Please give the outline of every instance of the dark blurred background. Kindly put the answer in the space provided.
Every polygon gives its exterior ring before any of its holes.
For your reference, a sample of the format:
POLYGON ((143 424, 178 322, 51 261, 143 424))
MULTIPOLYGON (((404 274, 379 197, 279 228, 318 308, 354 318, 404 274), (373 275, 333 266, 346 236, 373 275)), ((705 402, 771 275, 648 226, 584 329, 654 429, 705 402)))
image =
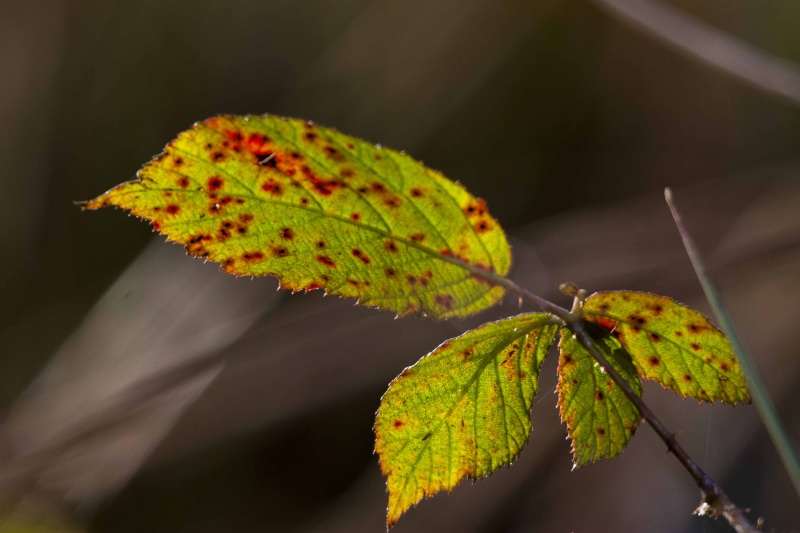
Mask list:
MULTIPOLYGON (((408 0, 286 1, 28 0, 0 6, 0 182, 6 203, 0 211, 1 272, 0 511, 18 520, 28 517, 61 531, 140 532, 382 531, 386 496, 373 448, 372 420, 388 381, 442 341, 484 321, 518 311, 513 299, 475 319, 440 323, 354 307, 350 301, 277 292, 275 279, 237 279, 193 259, 118 210, 84 214, 72 203, 98 194, 135 174, 166 142, 198 120, 220 113, 270 113, 302 117, 408 152, 483 197, 509 234, 515 253, 514 280, 565 305, 555 288, 570 280, 591 291, 622 288, 663 293, 709 311, 663 201, 663 187, 671 186, 795 442, 800 440, 800 361, 796 326, 800 315, 800 104, 741 82, 627 23, 596 0, 408 0)), ((646 426, 617 460, 571 471, 570 449, 555 409, 555 357, 549 357, 533 412, 532 440, 513 467, 420 504, 397 524, 396 531, 475 531, 727 531, 725 524, 689 515, 700 500, 692 481, 646 426)), ((769 531, 798 531, 798 498, 752 406, 697 405, 648 384, 644 396, 695 458, 769 531)), ((681 0, 663 4, 783 61, 800 62, 800 4, 794 0, 681 0)))

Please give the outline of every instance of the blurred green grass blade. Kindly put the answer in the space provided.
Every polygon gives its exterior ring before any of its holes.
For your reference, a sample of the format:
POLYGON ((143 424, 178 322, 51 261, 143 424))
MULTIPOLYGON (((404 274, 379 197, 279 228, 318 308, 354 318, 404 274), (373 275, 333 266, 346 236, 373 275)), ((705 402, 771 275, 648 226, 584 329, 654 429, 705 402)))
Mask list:
POLYGON ((741 366, 750 387, 752 398, 758 412, 764 423, 798 495, 800 495, 800 460, 779 418, 771 398, 753 360, 745 349, 737 334, 731 319, 717 290, 709 276, 699 253, 688 231, 684 225, 673 199, 672 192, 668 187, 665 191, 665 197, 694 269, 722 329, 727 336, 737 355, 741 366))

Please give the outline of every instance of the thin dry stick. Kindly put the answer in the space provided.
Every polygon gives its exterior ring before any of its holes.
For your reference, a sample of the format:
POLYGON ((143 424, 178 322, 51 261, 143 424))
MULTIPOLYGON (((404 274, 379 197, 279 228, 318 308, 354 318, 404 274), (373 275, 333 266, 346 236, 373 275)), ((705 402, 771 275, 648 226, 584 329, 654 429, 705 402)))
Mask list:
POLYGON ((743 345, 722 300, 688 231, 684 225, 679 212, 675 204, 671 190, 668 187, 665 191, 665 197, 697 276, 723 330, 730 341, 739 359, 740 364, 751 389, 755 406, 765 426, 794 485, 796 491, 800 496, 800 460, 785 429, 753 359, 743 345))
POLYGON ((733 77, 772 96, 776 96, 795 105, 800 105, 800 67, 792 62, 771 55, 702 22, 664 3, 641 0, 590 0, 597 6, 610 12, 634 27, 663 42, 685 55, 733 77))

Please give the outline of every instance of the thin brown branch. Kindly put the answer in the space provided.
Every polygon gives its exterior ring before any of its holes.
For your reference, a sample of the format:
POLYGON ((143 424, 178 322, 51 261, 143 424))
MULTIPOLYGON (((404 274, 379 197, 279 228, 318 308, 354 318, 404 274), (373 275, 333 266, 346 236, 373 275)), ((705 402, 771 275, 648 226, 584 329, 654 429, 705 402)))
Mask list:
MULTIPOLYGON (((721 488, 689 455, 676 440, 674 436, 646 404, 634 392, 627 381, 611 366, 594 343, 584 326, 579 312, 569 311, 530 292, 508 279, 493 272, 489 272, 451 257, 443 256, 447 260, 464 268, 474 274, 501 286, 527 300, 542 310, 559 318, 620 388, 626 396, 637 408, 644 419, 653 429, 692 477, 700 490, 701 494, 701 504, 695 512, 699 514, 708 514, 712 516, 723 516, 737 533, 755 533, 759 530, 749 522, 743 511, 732 502, 721 488)), ((576 295, 576 301, 583 296, 574 285, 568 293, 576 295)))

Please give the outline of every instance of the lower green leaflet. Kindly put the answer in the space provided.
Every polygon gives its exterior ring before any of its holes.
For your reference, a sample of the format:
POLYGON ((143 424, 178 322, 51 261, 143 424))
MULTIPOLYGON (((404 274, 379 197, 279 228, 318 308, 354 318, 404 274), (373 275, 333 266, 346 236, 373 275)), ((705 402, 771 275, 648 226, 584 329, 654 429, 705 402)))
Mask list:
POLYGON ((391 527, 406 510, 423 498, 441 490, 451 490, 465 477, 476 478, 487 475, 501 466, 509 464, 521 451, 531 432, 530 409, 538 384, 539 368, 558 330, 551 317, 544 314, 525 314, 487 324, 444 343, 394 380, 382 400, 375 424, 376 446, 383 472, 388 478, 389 499, 387 525, 391 527))
MULTIPOLYGON (((640 413, 583 346, 574 337, 570 331, 561 330, 558 393, 561 420, 567 423, 569 436, 572 440, 575 467, 602 459, 611 459, 620 453, 631 438, 640 419, 640 413)), ((630 356, 615 338, 607 334, 595 337, 595 344, 602 352, 607 360, 628 383, 636 394, 641 398, 642 386, 630 356)))

